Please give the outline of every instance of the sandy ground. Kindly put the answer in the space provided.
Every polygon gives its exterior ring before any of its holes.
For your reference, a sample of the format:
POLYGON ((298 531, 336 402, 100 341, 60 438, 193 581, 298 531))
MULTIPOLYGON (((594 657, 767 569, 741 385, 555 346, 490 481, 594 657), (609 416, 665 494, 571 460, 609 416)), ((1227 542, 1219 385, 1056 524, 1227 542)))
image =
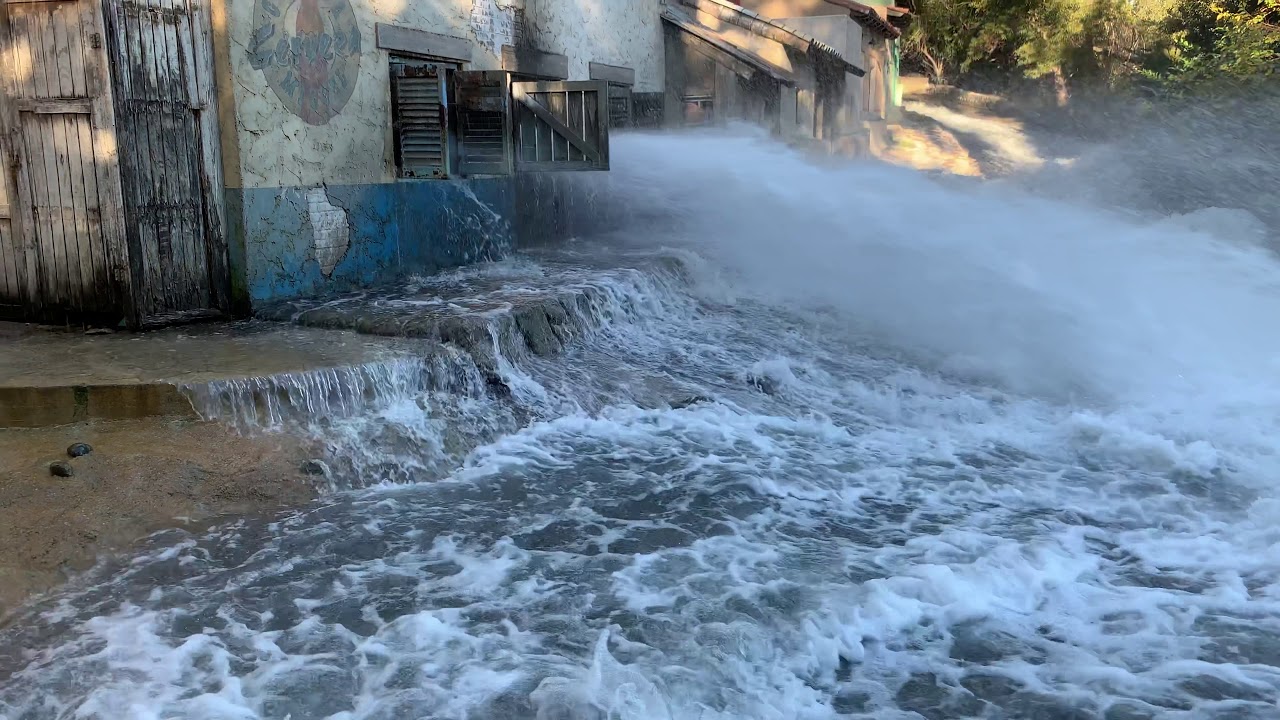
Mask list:
POLYGON ((162 529, 205 524, 221 516, 268 513, 307 502, 318 493, 300 467, 310 456, 304 442, 286 434, 242 436, 217 423, 158 419, 82 424, 38 430, 0 430, 0 622, 31 595, 51 589, 75 573, 91 568, 102 553, 124 552, 147 535, 162 529), (49 467, 53 461, 67 461, 75 472, 71 478, 52 477, 49 467), (89 443, 95 450, 89 455, 71 460, 66 451, 72 443, 89 443))
MULTIPOLYGON (((920 82, 905 82, 908 78, 904 82, 904 103, 899 119, 890 126, 891 142, 882 159, 892 163, 927 171, 936 171, 965 176, 991 178, 1036 171, 1048 163, 1061 161, 1056 157, 1046 157, 1021 121, 994 112, 981 104, 961 101, 947 88, 936 88, 920 82)), ((988 97, 994 101, 1000 98, 971 94, 978 98, 988 97)))

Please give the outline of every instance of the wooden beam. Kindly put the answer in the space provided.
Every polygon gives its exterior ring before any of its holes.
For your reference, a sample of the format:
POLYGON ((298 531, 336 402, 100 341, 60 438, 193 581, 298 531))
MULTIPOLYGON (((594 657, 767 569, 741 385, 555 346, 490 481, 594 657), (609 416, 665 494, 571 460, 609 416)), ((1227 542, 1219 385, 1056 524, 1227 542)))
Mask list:
POLYGON ((381 23, 376 23, 375 28, 376 44, 378 48, 390 51, 422 56, 437 57, 465 63, 472 62, 472 44, 470 40, 420 30, 381 23))
POLYGON ((14 101, 14 105, 19 112, 29 112, 37 114, 92 114, 93 110, 92 106, 93 102, 91 98, 57 99, 44 99, 38 100, 21 98, 14 101))
POLYGON ((529 48, 520 48, 505 44, 502 48, 502 69, 519 75, 556 80, 564 80, 568 78, 568 59, 566 55, 545 52, 529 48))
POLYGON ((595 62, 589 62, 589 76, 591 80, 601 80, 616 84, 635 85, 635 69, 595 62))

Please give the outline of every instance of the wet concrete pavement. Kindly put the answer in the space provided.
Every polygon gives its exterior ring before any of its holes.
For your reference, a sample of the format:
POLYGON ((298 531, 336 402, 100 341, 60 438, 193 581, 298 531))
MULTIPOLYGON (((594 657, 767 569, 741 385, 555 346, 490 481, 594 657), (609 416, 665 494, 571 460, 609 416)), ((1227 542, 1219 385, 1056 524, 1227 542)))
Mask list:
POLYGON ((233 323, 214 323, 139 334, 95 334, 11 323, 0 323, 0 427, 42 427, 86 420, 117 420, 159 416, 194 417, 194 411, 178 388, 214 381, 269 376, 316 369, 353 366, 382 360, 405 352, 391 339, 365 337, 352 332, 305 328, 276 323, 250 321, 233 323))

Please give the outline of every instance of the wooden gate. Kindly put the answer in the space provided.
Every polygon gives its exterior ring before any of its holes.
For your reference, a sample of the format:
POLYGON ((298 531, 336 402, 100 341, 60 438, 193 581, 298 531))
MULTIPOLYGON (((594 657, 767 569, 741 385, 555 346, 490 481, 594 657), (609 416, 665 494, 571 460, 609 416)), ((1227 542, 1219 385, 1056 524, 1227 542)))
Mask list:
POLYGON ((229 281, 221 197, 222 187, 207 4, 185 0, 108 0, 107 32, 115 90, 116 127, 119 138, 126 228, 134 278, 136 310, 142 325, 180 321, 229 312, 229 281))
POLYGON ((605 81, 573 81, 569 82, 515 82, 511 84, 515 110, 516 148, 516 170, 521 171, 609 170, 609 86, 605 81))
POLYGON ((42 318, 70 317, 114 323, 123 318, 136 328, 229 311, 229 284, 221 206, 222 189, 207 17, 182 0, 6 0, 0 4, 0 155, 7 182, 0 180, 0 307, 19 305, 24 316, 42 318))
POLYGON ((9 197, 8 227, 0 228, 1 281, 5 300, 19 300, 28 315, 67 311, 78 315, 120 317, 129 291, 128 263, 123 241, 109 79, 103 51, 99 5, 91 0, 9 0, 1 11, 0 47, 8 101, 0 112, 6 135, 8 179, 13 183, 9 197))

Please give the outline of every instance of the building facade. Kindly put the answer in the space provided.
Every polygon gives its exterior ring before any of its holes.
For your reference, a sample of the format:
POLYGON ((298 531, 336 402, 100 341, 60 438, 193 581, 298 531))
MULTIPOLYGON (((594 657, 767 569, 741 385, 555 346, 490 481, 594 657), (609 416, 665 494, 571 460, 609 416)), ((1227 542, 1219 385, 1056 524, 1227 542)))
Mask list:
POLYGON ((664 86, 659 0, 620 3, 577 0, 216 0, 209 4, 183 0, 10 0, 0 5, 0 152, 6 160, 0 183, 0 305, 34 317, 75 316, 139 326, 246 312, 256 305, 465 263, 537 238, 521 234, 567 232, 570 183, 558 181, 557 171, 608 169, 608 131, 627 126, 664 86))
POLYGON ((911 13, 893 6, 874 7, 850 0, 672 0, 663 13, 667 54, 667 91, 666 114, 668 124, 685 126, 739 120, 760 124, 791 141, 817 141, 831 151, 855 157, 880 150, 887 126, 897 104, 898 40, 911 13))

